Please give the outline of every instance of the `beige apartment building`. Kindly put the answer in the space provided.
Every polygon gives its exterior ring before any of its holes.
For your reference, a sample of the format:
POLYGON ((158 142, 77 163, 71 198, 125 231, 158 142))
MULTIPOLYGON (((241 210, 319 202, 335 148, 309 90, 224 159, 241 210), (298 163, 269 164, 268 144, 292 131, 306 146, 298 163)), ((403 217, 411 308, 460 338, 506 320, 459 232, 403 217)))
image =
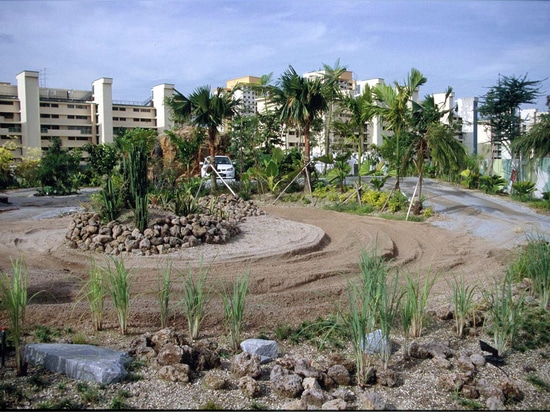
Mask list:
POLYGON ((77 90, 39 87, 39 73, 35 71, 24 71, 16 76, 16 85, 0 81, 0 145, 13 140, 20 148, 14 154, 16 158, 26 157, 28 148, 48 148, 51 137, 59 137, 64 148, 79 148, 88 143, 96 144, 111 143, 118 130, 136 128, 153 129, 161 133, 172 127, 168 108, 165 104, 165 98, 174 95, 174 84, 161 84, 153 87, 151 97, 142 103, 113 101, 112 96, 113 79, 104 77, 92 82, 92 90, 77 90))

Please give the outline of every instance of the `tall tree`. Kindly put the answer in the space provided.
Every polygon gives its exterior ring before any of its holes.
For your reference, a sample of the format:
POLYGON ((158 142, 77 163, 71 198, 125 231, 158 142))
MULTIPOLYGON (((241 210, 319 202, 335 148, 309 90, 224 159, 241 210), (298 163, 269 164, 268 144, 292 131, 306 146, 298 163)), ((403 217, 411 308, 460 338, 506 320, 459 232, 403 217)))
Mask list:
MULTIPOLYGON (((310 133, 315 121, 326 111, 328 106, 324 88, 326 84, 321 78, 306 79, 298 75, 293 67, 289 66, 279 79, 276 86, 270 88, 271 101, 277 108, 279 115, 280 121, 291 128, 299 128, 303 134, 304 140, 304 166, 309 164, 311 155, 310 142, 310 133)), ((306 173, 305 185, 305 190, 311 192, 311 182, 309 177, 309 173, 306 173)))
POLYGON ((361 182, 362 157, 364 152, 364 143, 366 139, 368 126, 372 121, 376 114, 375 103, 373 97, 373 89, 367 84, 362 94, 357 96, 347 95, 343 95, 340 100, 341 112, 346 120, 340 121, 335 121, 335 125, 336 129, 343 133, 356 144, 356 148, 358 153, 358 180, 361 182))
POLYGON ((433 162, 442 171, 451 172, 451 170, 457 171, 465 162, 466 154, 464 147, 455 137, 453 109, 443 109, 452 94, 452 88, 448 87, 443 104, 436 104, 433 95, 426 96, 422 102, 412 102, 411 111, 411 127, 410 131, 411 141, 403 154, 403 165, 413 164, 418 178, 416 191, 417 199, 414 210, 417 215, 422 209, 421 199, 424 167, 426 162, 433 162))
POLYGON ((415 92, 421 85, 425 84, 427 80, 418 69, 412 68, 405 83, 401 84, 394 82, 394 87, 384 84, 377 84, 374 88, 374 95, 379 104, 377 112, 385 122, 386 129, 394 133, 385 137, 387 141, 393 141, 395 149, 392 159, 396 168, 396 181, 394 190, 399 190, 399 183, 401 175, 402 156, 403 152, 400 143, 407 137, 410 120, 412 106, 411 102, 415 92))
POLYGON ((530 104, 535 103, 536 98, 540 96, 541 81, 527 80, 527 75, 520 77, 499 75, 498 83, 490 88, 488 92, 481 98, 482 103, 479 109, 480 116, 488 121, 491 132, 491 156, 489 166, 488 174, 492 176, 493 158, 492 154, 494 145, 500 144, 514 157, 518 154, 513 152, 512 143, 523 134, 522 125, 522 120, 520 114, 520 106, 524 104, 530 104))
POLYGON ((347 70, 346 66, 340 66, 340 59, 338 59, 333 67, 323 63, 324 73, 323 80, 326 84, 325 91, 325 95, 328 102, 327 118, 324 127, 324 133, 325 155, 330 154, 331 135, 330 137, 333 127, 333 116, 335 103, 340 99, 341 95, 339 84, 340 77, 347 70))
MULTIPOLYGON (((174 96, 166 100, 172 111, 174 121, 178 124, 183 124, 187 122, 196 127, 200 127, 206 129, 207 140, 209 147, 210 164, 215 165, 215 157, 217 145, 218 128, 223 125, 223 122, 236 114, 240 103, 239 99, 234 98, 234 90, 228 90, 221 88, 217 88, 213 93, 209 85, 197 88, 193 92, 186 96, 176 90, 174 96)), ((216 185, 216 174, 211 172, 212 184, 213 189, 216 185)))
POLYGON ((544 113, 537 122, 523 135, 513 142, 513 150, 518 153, 521 153, 531 160, 539 160, 550 155, 550 115, 544 113))

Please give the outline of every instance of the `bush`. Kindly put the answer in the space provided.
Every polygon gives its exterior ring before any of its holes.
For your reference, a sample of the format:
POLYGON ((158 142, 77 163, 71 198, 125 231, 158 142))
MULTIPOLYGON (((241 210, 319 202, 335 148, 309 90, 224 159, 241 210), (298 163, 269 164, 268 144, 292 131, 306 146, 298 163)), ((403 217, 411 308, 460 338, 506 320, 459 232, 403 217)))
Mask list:
POLYGON ((524 181, 526 182, 514 182, 512 185, 512 195, 517 198, 521 201, 525 201, 531 199, 533 193, 537 190, 534 182, 524 181))
POLYGON ((63 150, 61 147, 61 140, 57 137, 53 137, 51 145, 42 159, 38 168, 38 176, 42 189, 38 194, 65 195, 73 193, 78 189, 79 182, 78 177, 80 170, 80 150, 63 150), (51 187, 51 191, 47 189, 51 187))

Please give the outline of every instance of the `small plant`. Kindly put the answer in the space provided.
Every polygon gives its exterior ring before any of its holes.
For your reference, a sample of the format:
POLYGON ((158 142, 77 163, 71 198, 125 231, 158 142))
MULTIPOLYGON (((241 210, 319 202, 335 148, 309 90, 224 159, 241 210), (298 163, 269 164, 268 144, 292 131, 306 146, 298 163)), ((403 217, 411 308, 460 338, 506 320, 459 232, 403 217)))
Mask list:
POLYGON ((534 182, 524 181, 522 182, 516 182, 512 183, 512 195, 517 198, 521 201, 526 201, 531 198, 533 193, 537 190, 535 186, 537 184, 534 182))
POLYGON ((99 398, 99 394, 97 389, 84 382, 78 382, 76 385, 77 392, 79 393, 81 398, 84 403, 92 403, 97 402, 99 398))
POLYGON ((550 344, 550 313, 546 310, 536 307, 526 305, 522 313, 522 321, 520 325, 520 329, 516 338, 513 342, 513 348, 521 352, 525 352, 527 350, 534 350, 550 344))
POLYGON ((534 296, 540 299, 540 308, 546 309, 550 301, 550 245, 546 240, 542 234, 540 235, 532 235, 528 237, 528 243, 525 245, 515 261, 510 264, 508 270, 515 279, 520 280, 527 278, 531 281, 532 285, 530 292, 534 296))
POLYGON ((47 401, 39 402, 36 407, 37 409, 46 410, 77 410, 82 409, 82 405, 72 400, 66 398, 61 400, 53 401, 47 401))
POLYGON ((80 332, 75 334, 74 335, 71 340, 73 344, 89 344, 89 339, 87 335, 83 333, 80 332))
POLYGON ((506 185, 506 181, 503 177, 496 175, 490 176, 479 176, 479 188, 483 190, 487 194, 495 194, 502 190, 502 186, 506 185))
POLYGON ((170 260, 166 267, 161 270, 161 275, 159 279, 159 284, 158 297, 160 316, 160 327, 165 328, 167 327, 170 310, 170 297, 173 287, 171 276, 172 272, 172 264, 170 260))
MULTIPOLYGON (((423 284, 421 284, 419 275, 417 279, 413 279, 411 275, 407 273, 406 282, 406 286, 404 292, 404 299, 401 311, 401 318, 406 344, 407 345, 410 337, 418 337, 422 336, 423 327, 426 314, 426 308, 428 297, 438 275, 431 277, 429 270, 423 284)), ((405 351, 407 357, 408 349, 406 346, 405 351)))
POLYGON ((347 289, 349 310, 344 322, 349 331, 351 337, 356 365, 358 383, 362 385, 367 383, 368 358, 366 351, 366 334, 374 332, 379 324, 382 334, 382 340, 388 344, 383 346, 382 353, 385 369, 391 353, 389 336, 399 308, 399 303, 401 296, 398 292, 398 275, 395 276, 393 284, 388 285, 389 264, 382 257, 378 255, 375 247, 369 252, 363 250, 359 259, 360 279, 354 282, 348 280, 347 289))
POLYGON ((125 266, 123 258, 118 260, 111 256, 111 259, 114 265, 114 270, 107 261, 106 275, 107 273, 108 291, 110 296, 119 322, 121 334, 124 335, 127 333, 128 321, 131 305, 131 297, 130 293, 132 276, 130 272, 125 266))
POLYGON ((104 187, 101 192, 100 203, 100 214, 104 222, 112 221, 118 218, 120 214, 121 208, 121 202, 119 190, 115 187, 111 178, 107 177, 104 187))
POLYGON ((33 335, 42 343, 48 343, 53 342, 53 341, 55 337, 59 337, 61 331, 57 330, 52 330, 49 326, 43 325, 36 325, 34 328, 33 335))
POLYGON ((104 305, 107 294, 107 290, 105 282, 104 269, 98 265, 93 257, 90 260, 88 272, 88 279, 84 284, 79 293, 79 295, 75 302, 75 306, 80 300, 84 299, 87 301, 94 330, 101 331, 103 327, 104 305))
POLYGON ((28 377, 28 384, 32 387, 34 391, 39 391, 46 387, 47 386, 47 382, 45 378, 40 374, 34 374, 28 377))
POLYGON ((10 257, 13 274, 12 278, 7 274, 0 271, 0 295, 2 308, 7 312, 9 319, 9 324, 15 348, 16 369, 18 376, 24 376, 26 373, 26 364, 24 358, 24 343, 23 330, 25 323, 25 318, 28 301, 27 291, 28 275, 27 268, 22 256, 14 261, 10 257))
POLYGON ((493 337, 495 346, 500 356, 504 356, 507 348, 514 340, 519 331, 523 307, 523 295, 514 300, 512 289, 512 277, 508 273, 501 285, 495 282, 495 288, 493 293, 487 295, 490 304, 489 311, 492 328, 493 337))
POLYGON ((349 337, 336 316, 329 316, 326 318, 319 317, 314 321, 303 321, 298 327, 293 328, 289 325, 280 325, 276 327, 275 334, 280 339, 286 339, 294 344, 298 344, 305 341, 312 341, 318 349, 322 350, 330 346, 336 348, 343 348, 349 339, 349 337))
POLYGON ((550 384, 534 374, 529 374, 527 379, 528 381, 529 382, 537 387, 541 390, 545 392, 550 392, 550 384))
POLYGON ((196 281, 194 278, 190 266, 188 266, 187 276, 180 272, 182 280, 183 297, 180 303, 183 308, 184 314, 187 320, 189 331, 192 340, 193 340, 198 338, 201 326, 206 314, 206 305, 208 301, 208 295, 205 289, 205 285, 208 273, 208 270, 204 270, 201 263, 196 281))
POLYGON ((202 410, 222 410, 223 408, 223 407, 214 401, 210 400, 205 403, 205 404, 200 406, 199 409, 202 410))
POLYGON ((237 350, 240 343, 241 330, 243 322, 246 296, 248 292, 248 286, 249 276, 247 272, 237 278, 233 285, 232 295, 226 293, 222 296, 224 311, 224 322, 229 332, 230 340, 234 349, 237 350))
POLYGON ((454 279, 452 286, 452 299, 454 306, 454 315, 456 332, 459 337, 464 337, 464 330, 467 325, 467 321, 468 317, 472 312, 474 308, 474 303, 473 299, 476 290, 476 286, 466 285, 464 278, 462 276, 460 280, 454 279))
POLYGON ((264 405, 254 401, 255 402, 252 402, 250 406, 250 410, 269 410, 269 408, 268 407, 264 405))
POLYGON ((126 400, 130 395, 129 391, 123 390, 118 390, 114 398, 110 401, 109 405, 109 409, 114 410, 125 410, 130 409, 128 404, 127 404, 126 400))
POLYGON ((390 333, 399 313, 401 301, 403 294, 399 293, 399 289, 398 287, 399 281, 398 272, 396 272, 393 280, 389 284, 386 275, 379 285, 380 290, 376 293, 379 297, 377 307, 378 320, 382 334, 383 342, 387 342, 388 346, 385 350, 382 351, 382 356, 384 364, 384 369, 387 369, 391 352, 391 348, 390 333))

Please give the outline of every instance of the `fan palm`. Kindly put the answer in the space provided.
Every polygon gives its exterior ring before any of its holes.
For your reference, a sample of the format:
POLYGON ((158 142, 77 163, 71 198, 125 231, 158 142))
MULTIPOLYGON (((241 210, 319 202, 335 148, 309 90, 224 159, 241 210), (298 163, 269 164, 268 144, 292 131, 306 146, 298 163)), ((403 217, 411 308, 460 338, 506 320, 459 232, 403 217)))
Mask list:
POLYGON ((346 71, 346 66, 340 66, 340 60, 338 59, 333 67, 328 66, 327 64, 323 64, 324 72, 323 80, 326 85, 325 90, 325 94, 328 104, 328 109, 326 123, 324 129, 325 137, 325 153, 327 156, 330 152, 330 134, 332 126, 332 121, 334 109, 334 103, 338 101, 342 97, 340 92, 339 83, 340 76, 346 71))
POLYGON ((348 137, 357 142, 358 156, 358 180, 361 181, 361 164, 364 147, 363 148, 368 125, 371 123, 376 114, 375 104, 373 98, 373 89, 367 84, 362 94, 356 97, 349 95, 342 96, 340 102, 342 113, 346 114, 347 122, 336 122, 335 127, 341 131, 347 130, 348 137), (346 125, 341 123, 347 123, 346 125))
POLYGON ((395 139, 395 145, 394 159, 396 167, 397 175, 396 183, 394 189, 399 191, 399 181, 401 176, 400 172, 402 163, 402 156, 400 144, 400 140, 403 140, 408 132, 408 125, 410 120, 411 104, 415 91, 422 85, 426 83, 427 80, 418 69, 412 68, 405 84, 401 85, 394 81, 394 87, 384 84, 377 84, 373 90, 375 98, 379 104, 376 110, 378 115, 384 120, 387 130, 393 132, 393 136, 387 136, 387 139, 395 139))
POLYGON ((421 197, 423 172, 425 161, 430 159, 439 167, 440 171, 447 171, 456 170, 465 162, 466 154, 464 147, 455 137, 452 127, 453 120, 452 109, 441 110, 452 93, 452 89, 448 87, 443 105, 438 105, 435 101, 433 95, 426 96, 424 102, 412 102, 411 117, 411 133, 412 141, 403 155, 403 164, 413 163, 418 177, 417 188, 418 201, 416 210, 421 211, 421 197), (441 122, 446 119, 449 124, 441 122))
MULTIPOLYGON (((310 145, 310 134, 313 123, 317 119, 327 110, 328 105, 324 90, 325 86, 321 78, 306 79, 298 75, 291 65, 281 76, 275 86, 270 89, 271 101, 277 108, 281 122, 288 126, 301 129, 304 139, 304 166, 309 164, 311 152, 310 145)), ((311 191, 311 186, 308 173, 306 174, 305 189, 311 191)))
POLYGON ((532 126, 528 132, 517 139, 512 145, 514 152, 519 152, 535 159, 541 159, 550 154, 550 115, 542 115, 540 120, 532 126))
MULTIPOLYGON (((234 98, 234 90, 227 91, 226 89, 218 88, 213 93, 209 86, 201 86, 196 89, 190 94, 187 97, 175 89, 175 95, 168 99, 168 104, 173 113, 174 122, 181 124, 188 122, 193 126, 202 128, 206 130, 208 144, 209 148, 210 164, 215 164, 214 159, 216 152, 216 138, 218 134, 218 129, 226 119, 230 118, 235 114, 240 103, 238 99, 234 98)), ((215 187, 216 181, 216 177, 215 173, 211 173, 212 183, 212 187, 215 187)))

